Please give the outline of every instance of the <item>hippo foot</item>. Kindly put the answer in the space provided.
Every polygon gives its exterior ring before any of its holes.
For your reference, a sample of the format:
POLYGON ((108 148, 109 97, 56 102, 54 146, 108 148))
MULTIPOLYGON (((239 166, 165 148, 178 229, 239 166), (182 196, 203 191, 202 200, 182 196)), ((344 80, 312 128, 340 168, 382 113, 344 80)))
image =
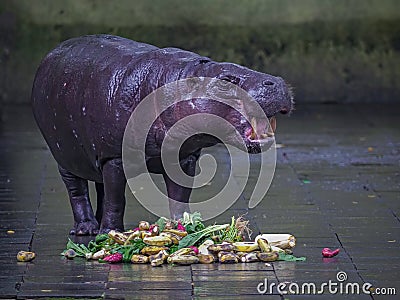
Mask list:
POLYGON ((183 213, 186 212, 190 213, 190 210, 189 203, 185 202, 181 202, 169 199, 169 203, 170 217, 175 220, 181 219, 183 217, 183 213))
POLYGON ((87 235, 97 235, 99 232, 99 226, 97 222, 98 221, 88 221, 84 222, 76 223, 74 228, 70 230, 70 235, 84 236, 87 235))

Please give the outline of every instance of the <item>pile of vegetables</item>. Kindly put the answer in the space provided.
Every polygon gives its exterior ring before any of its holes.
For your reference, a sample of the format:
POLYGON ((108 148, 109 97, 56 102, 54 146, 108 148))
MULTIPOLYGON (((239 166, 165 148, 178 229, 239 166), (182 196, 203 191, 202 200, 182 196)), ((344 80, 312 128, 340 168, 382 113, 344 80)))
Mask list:
POLYGON ((192 214, 184 213, 183 218, 176 221, 162 217, 154 224, 144 221, 140 221, 137 228, 124 232, 111 231, 107 234, 100 234, 86 245, 73 243, 72 239, 68 239, 66 249, 60 254, 69 259, 76 257, 84 257, 89 260, 95 260, 106 263, 112 263, 127 262, 144 264, 149 263, 153 266, 159 266, 165 263, 187 265, 195 263, 211 263, 215 262, 228 263, 284 260, 302 260, 294 257, 291 250, 295 245, 295 239, 292 235, 286 234, 259 235, 254 242, 244 242, 245 233, 250 238, 251 232, 248 227, 248 221, 242 217, 232 217, 230 224, 204 226, 200 213, 196 212, 192 214))

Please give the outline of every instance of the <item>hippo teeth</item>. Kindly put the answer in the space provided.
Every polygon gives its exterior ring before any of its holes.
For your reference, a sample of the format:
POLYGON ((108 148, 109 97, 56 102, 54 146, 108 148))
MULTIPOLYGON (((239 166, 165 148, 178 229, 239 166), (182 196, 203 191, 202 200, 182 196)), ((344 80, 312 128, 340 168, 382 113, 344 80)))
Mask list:
POLYGON ((257 122, 255 117, 252 117, 251 120, 251 133, 249 137, 249 138, 253 140, 257 138, 256 130, 257 126, 257 122))
POLYGON ((274 136, 274 132, 276 129, 276 119, 275 117, 271 117, 269 120, 269 125, 266 133, 261 134, 261 138, 265 138, 272 137, 274 136))
MULTIPOLYGON (((260 134, 260 138, 263 139, 269 138, 274 136, 274 132, 276 129, 276 119, 275 117, 271 117, 269 120, 269 123, 267 129, 266 127, 266 132, 260 134)), ((252 140, 256 140, 258 138, 257 131, 257 119, 254 117, 252 117, 251 120, 251 130, 249 135, 248 138, 252 140)))

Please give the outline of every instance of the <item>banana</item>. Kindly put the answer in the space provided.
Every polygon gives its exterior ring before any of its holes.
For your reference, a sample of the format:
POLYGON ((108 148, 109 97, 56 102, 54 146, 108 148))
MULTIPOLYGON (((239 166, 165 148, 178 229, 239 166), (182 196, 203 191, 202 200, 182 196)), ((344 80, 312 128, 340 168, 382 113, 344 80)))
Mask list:
POLYGON ((257 258, 257 253, 253 252, 249 252, 251 253, 248 253, 241 257, 241 261, 245 263, 252 262, 260 261, 259 260, 258 256, 257 258))
POLYGON ((186 231, 182 231, 175 229, 164 229, 163 232, 173 233, 174 234, 180 237, 185 237, 188 233, 186 231))
POLYGON ((171 244, 172 242, 170 238, 165 236, 145 236, 143 240, 144 243, 153 246, 163 246, 171 244))
POLYGON ((140 264, 144 264, 148 263, 149 259, 149 257, 144 255, 136 254, 138 255, 132 255, 131 262, 134 263, 140 264))
POLYGON ((146 237, 150 237, 153 236, 151 232, 147 231, 139 231, 140 233, 140 237, 142 240, 146 237))
POLYGON ((223 243, 221 244, 215 244, 208 246, 208 250, 213 252, 228 251, 226 252, 232 251, 236 248, 230 243, 223 243))
POLYGON ((266 239, 262 238, 259 238, 257 241, 257 243, 260 248, 261 252, 270 252, 272 251, 271 247, 266 239))
POLYGON ((28 262, 33 260, 36 256, 37 255, 33 252, 21 251, 19 251, 17 255, 17 260, 20 262, 28 262))
POLYGON ((215 260, 214 255, 210 254, 198 254, 197 256, 199 260, 199 263, 205 264, 209 264, 214 262, 215 260))
POLYGON ((170 255, 170 257, 178 256, 183 255, 195 255, 194 251, 190 248, 182 248, 178 250, 170 255))
POLYGON ((222 251, 218 253, 219 261, 222 263, 238 263, 238 259, 237 255, 232 252, 224 252, 222 251))
POLYGON ((240 260, 245 254, 246 256, 247 252, 243 252, 239 251, 240 252, 235 252, 235 253, 238 257, 240 260))
POLYGON ((235 248, 235 251, 242 252, 251 252, 259 249, 259 245, 257 243, 253 242, 237 242, 233 243, 233 244, 235 248))
POLYGON ((150 265, 154 267, 162 265, 167 257, 168 256, 165 250, 162 250, 157 254, 149 256, 150 265))
POLYGON ((280 248, 275 246, 271 246, 271 250, 275 252, 279 252, 277 253, 281 252, 292 251, 289 249, 284 250, 280 248))
POLYGON ((296 239, 293 235, 289 234, 261 234, 256 237, 256 243, 259 238, 263 238, 267 240, 271 246, 275 246, 285 250, 289 248, 290 249, 295 247, 296 243, 296 239))
POLYGON ((146 246, 141 250, 141 254, 146 255, 153 255, 157 254, 161 251, 163 250, 167 250, 168 249, 167 247, 153 246, 146 246))
POLYGON ((164 236, 169 238, 170 240, 171 238, 172 243, 176 245, 178 245, 180 240, 183 238, 172 233, 166 232, 162 232, 161 231, 160 236, 164 236))
POLYGON ((257 253, 257 257, 262 261, 266 262, 270 262, 275 261, 279 259, 279 255, 278 252, 260 252, 262 253, 257 253))
POLYGON ((123 245, 127 240, 128 238, 129 237, 124 234, 120 232, 114 231, 116 230, 111 230, 108 234, 108 236, 114 240, 117 243, 123 245))
POLYGON ((174 264, 187 265, 194 264, 199 262, 199 258, 193 255, 178 255, 176 256, 170 257, 167 259, 168 263, 174 264))

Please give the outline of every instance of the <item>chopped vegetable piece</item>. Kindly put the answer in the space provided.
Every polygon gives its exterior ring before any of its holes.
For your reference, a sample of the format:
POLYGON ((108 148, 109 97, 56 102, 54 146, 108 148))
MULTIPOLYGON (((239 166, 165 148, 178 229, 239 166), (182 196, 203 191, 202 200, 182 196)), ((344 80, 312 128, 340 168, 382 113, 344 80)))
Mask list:
POLYGON ((327 257, 328 258, 333 257, 339 254, 340 250, 338 247, 338 249, 332 250, 329 248, 324 248, 322 251, 322 253, 323 257, 327 257))

